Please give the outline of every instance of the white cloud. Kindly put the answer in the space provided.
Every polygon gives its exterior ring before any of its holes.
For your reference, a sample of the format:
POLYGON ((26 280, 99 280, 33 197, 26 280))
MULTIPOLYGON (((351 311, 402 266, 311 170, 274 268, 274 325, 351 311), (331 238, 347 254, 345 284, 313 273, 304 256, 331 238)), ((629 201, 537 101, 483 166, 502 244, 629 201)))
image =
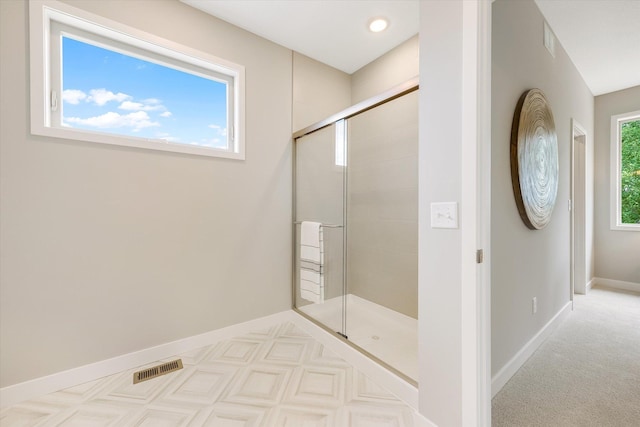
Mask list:
POLYGON ((160 126, 159 122, 152 122, 146 112, 142 111, 138 111, 125 115, 121 115, 115 112, 109 112, 102 115, 85 119, 74 117, 64 118, 67 122, 99 128, 111 128, 128 127, 133 128, 134 131, 149 127, 160 126))
POLYGON ((226 128, 224 128, 218 125, 212 124, 210 125, 208 125, 208 127, 217 131, 219 136, 225 136, 227 135, 227 131, 226 128))
POLYGON ((151 111, 163 109, 165 108, 161 105, 149 105, 139 102, 125 101, 117 108, 130 111, 151 111))
POLYGON ((97 105, 102 106, 111 101, 115 101, 122 102, 126 100, 131 98, 131 96, 120 92, 116 94, 103 88, 99 89, 94 89, 90 90, 90 95, 87 99, 88 102, 92 102, 97 105))
POLYGON ((79 90, 68 90, 63 92, 63 101, 73 104, 78 104, 82 101, 92 103, 98 106, 103 106, 112 101, 116 101, 120 103, 118 109, 123 110, 128 113, 120 113, 112 111, 96 116, 87 118, 71 117, 65 117, 65 125, 70 126, 76 124, 99 128, 120 128, 124 127, 129 128, 136 132, 144 128, 162 126, 157 121, 153 121, 146 112, 156 111, 161 112, 158 116, 165 117, 171 117, 172 113, 166 109, 161 100, 156 98, 150 98, 139 101, 134 101, 132 96, 121 92, 116 93, 102 88, 100 89, 93 89, 89 91, 89 95, 79 90))
POLYGON ((83 100, 87 98, 87 95, 83 91, 79 90, 72 89, 68 89, 63 91, 62 96, 63 102, 66 102, 70 104, 77 105, 83 100))
POLYGON ((117 108, 125 110, 134 111, 142 110, 144 106, 142 103, 127 101, 125 101, 117 108))

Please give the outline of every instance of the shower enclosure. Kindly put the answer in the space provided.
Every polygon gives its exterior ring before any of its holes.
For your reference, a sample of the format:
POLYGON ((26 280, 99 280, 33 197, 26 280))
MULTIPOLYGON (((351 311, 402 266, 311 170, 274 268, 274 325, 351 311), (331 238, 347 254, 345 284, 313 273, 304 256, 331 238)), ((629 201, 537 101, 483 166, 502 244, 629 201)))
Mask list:
POLYGON ((334 333, 408 381, 417 384, 417 346, 418 178, 418 85, 415 79, 294 134, 294 219, 295 223, 294 310, 334 333), (322 254, 310 263, 300 246, 308 244, 310 229, 322 254), (315 230, 308 224, 315 223, 315 230))

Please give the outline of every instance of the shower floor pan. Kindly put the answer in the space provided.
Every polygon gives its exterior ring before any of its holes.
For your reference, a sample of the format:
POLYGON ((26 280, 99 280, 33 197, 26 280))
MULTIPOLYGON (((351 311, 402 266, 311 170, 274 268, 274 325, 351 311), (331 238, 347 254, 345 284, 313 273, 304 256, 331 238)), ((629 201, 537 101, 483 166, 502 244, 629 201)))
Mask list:
MULTIPOLYGON (((348 340, 405 375, 417 382, 418 378, 418 351, 417 320, 349 293, 346 297, 347 311, 346 320, 348 340)), ((303 312, 325 325, 333 327, 341 323, 343 297, 338 297, 327 300, 321 304, 312 304, 298 308, 303 312)))

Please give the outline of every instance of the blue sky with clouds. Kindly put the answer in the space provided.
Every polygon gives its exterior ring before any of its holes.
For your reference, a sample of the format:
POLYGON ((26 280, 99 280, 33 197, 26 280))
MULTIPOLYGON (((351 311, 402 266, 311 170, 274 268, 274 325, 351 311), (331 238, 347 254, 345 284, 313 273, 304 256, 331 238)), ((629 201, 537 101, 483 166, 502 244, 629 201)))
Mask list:
POLYGON ((69 38, 63 37, 63 125, 77 128, 143 138, 160 139, 172 142, 222 148, 226 148, 226 85, 222 83, 98 47, 69 38))

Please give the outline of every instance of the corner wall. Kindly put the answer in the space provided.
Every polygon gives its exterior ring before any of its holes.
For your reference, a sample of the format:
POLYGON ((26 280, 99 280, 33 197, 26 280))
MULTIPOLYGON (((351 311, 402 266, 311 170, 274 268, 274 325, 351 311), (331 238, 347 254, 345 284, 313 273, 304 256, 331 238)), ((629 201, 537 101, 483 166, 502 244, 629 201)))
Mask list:
POLYGON ((395 86, 403 83, 419 75, 419 36, 415 35, 388 52, 358 70, 351 75, 352 80, 351 85, 352 98, 351 99, 352 104, 356 104, 364 100, 377 95, 395 86))
POLYGON ((152 15, 149 1, 67 1, 71 5, 179 43, 246 66, 246 161, 239 161, 30 136, 29 123, 28 1, 0 1, 0 90, 0 190, 0 258, 0 388, 289 309, 291 305, 291 87, 291 51, 173 0, 154 0, 152 15))
POLYGON ((351 106, 351 76, 341 71, 299 53, 294 51, 293 56, 293 132, 297 131, 323 120, 351 106))
MULTIPOLYGON (((562 47, 557 42, 555 59, 551 56, 543 45, 543 17, 533 1, 510 1, 498 0, 493 3, 492 58, 492 200, 491 204, 492 288, 491 310, 492 314, 492 376, 496 374, 514 359, 516 355, 570 300, 570 213, 567 208, 570 193, 571 149, 571 118, 576 120, 587 130, 587 198, 587 230, 592 229, 593 223, 589 213, 593 204, 593 124, 594 98, 562 47), (510 170, 510 135, 513 116, 517 102, 522 93, 531 88, 540 88, 547 97, 554 115, 559 151, 559 181, 557 198, 551 221, 545 229, 533 231, 528 229, 519 216, 512 189, 510 170), (532 314, 532 300, 537 297, 537 314, 532 314)), ((592 252, 592 241, 587 237, 587 255, 592 252)))
POLYGON ((640 232, 634 231, 610 230, 610 207, 611 203, 610 174, 610 136, 611 116, 640 110, 640 86, 595 97, 595 183, 595 276, 600 279, 628 282, 640 284, 640 232))

